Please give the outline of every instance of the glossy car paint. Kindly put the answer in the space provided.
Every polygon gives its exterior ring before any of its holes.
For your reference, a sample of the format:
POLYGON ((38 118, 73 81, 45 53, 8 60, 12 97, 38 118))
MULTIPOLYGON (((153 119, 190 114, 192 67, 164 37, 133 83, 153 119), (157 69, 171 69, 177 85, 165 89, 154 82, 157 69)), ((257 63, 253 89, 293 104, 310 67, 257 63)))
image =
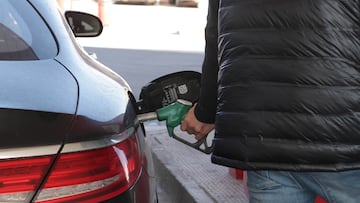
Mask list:
MULTIPOLYGON (((49 166, 50 170, 58 154, 63 153, 95 149, 110 145, 114 140, 114 134, 121 140, 121 134, 128 129, 135 129, 142 154, 142 170, 137 182, 131 189, 108 202, 121 200, 125 202, 152 202, 156 200, 154 173, 152 169, 152 159, 146 144, 146 139, 143 129, 136 121, 134 101, 129 98, 131 90, 125 80, 115 73, 89 56, 78 44, 73 36, 71 31, 61 13, 57 9, 53 0, 29 0, 29 2, 45 20, 57 43, 58 49, 57 55, 51 59, 32 61, 0 61, 0 87, 10 87, 0 89, 0 117, 1 121, 0 134, 2 138, 0 153, 0 159, 48 155, 52 155, 52 160, 49 166)), ((47 178, 44 173, 43 181, 47 178)), ((34 198, 39 194, 35 192, 34 198)))

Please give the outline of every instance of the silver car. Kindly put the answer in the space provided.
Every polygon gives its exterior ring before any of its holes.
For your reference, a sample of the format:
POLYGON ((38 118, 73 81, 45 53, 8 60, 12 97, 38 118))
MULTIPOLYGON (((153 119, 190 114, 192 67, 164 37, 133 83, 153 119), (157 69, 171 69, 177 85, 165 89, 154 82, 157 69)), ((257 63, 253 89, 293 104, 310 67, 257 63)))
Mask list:
POLYGON ((156 182, 152 165, 151 152, 147 146, 144 128, 137 120, 137 107, 130 88, 123 78, 91 57, 79 46, 74 37, 93 37, 99 35, 102 30, 101 21, 96 17, 85 13, 66 11, 65 16, 57 8, 54 0, 0 0, 0 137, 0 202, 77 202, 137 202, 152 203, 157 201, 156 192, 156 182))

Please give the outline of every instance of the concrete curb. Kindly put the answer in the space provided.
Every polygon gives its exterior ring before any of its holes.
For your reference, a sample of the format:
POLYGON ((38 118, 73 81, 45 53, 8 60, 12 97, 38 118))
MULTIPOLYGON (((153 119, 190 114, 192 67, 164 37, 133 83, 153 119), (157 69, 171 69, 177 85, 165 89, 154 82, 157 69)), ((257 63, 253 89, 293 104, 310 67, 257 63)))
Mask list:
POLYGON ((175 142, 173 143, 171 138, 168 137, 165 126, 158 126, 154 125, 146 127, 148 136, 153 140, 150 141, 154 164, 154 166, 158 182, 158 186, 161 188, 162 192, 166 193, 166 202, 179 203, 191 203, 202 202, 207 203, 216 202, 195 180, 190 176, 185 173, 183 169, 183 165, 175 160, 178 159, 166 147, 172 145, 172 149, 179 148, 187 147, 175 142), (178 146, 175 144, 179 144, 178 146))
POLYGON ((216 202, 239 203, 248 203, 246 187, 243 181, 236 179, 229 174, 229 168, 217 165, 211 163, 210 156, 202 153, 183 144, 168 136, 165 125, 154 124, 146 124, 145 127, 151 146, 150 146, 153 156, 156 175, 160 189, 169 197, 164 201, 159 201, 159 203, 208 203, 216 202))
MULTIPOLYGON (((163 159, 162 155, 157 152, 153 152, 154 164, 158 180, 158 185, 165 194, 166 202, 179 203, 187 203, 206 202, 210 203, 214 201, 205 194, 201 189, 195 182, 189 181, 185 183, 181 179, 182 174, 175 174, 171 171, 175 170, 170 168, 161 160, 163 159), (193 191, 197 191, 196 193, 193 191)), ((160 199, 160 203, 162 203, 160 199)))

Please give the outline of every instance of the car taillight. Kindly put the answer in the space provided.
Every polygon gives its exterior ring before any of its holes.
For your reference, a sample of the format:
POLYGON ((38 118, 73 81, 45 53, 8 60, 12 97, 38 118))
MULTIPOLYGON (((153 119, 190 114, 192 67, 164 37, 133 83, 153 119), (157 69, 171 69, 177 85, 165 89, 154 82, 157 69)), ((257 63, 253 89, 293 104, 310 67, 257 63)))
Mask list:
POLYGON ((49 156, 42 157, 36 157, 16 159, 5 159, 0 161, 0 202, 29 202, 33 196, 36 189, 42 181, 43 177, 51 163, 53 157, 49 156))
POLYGON ((115 145, 110 146, 100 149, 78 152, 62 154, 57 161, 48 178, 34 202, 48 203, 63 202, 100 202, 109 199, 118 195, 129 189, 136 182, 141 170, 141 161, 139 148, 135 133, 133 135, 115 145))

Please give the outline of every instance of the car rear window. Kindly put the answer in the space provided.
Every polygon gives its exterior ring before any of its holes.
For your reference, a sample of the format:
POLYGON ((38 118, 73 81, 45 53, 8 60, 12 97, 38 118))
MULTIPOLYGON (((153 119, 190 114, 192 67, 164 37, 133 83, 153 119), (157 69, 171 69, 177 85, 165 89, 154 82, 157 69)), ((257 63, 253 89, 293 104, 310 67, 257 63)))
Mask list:
POLYGON ((57 55, 57 45, 51 33, 43 20, 34 9, 27 1, 0 0, 0 60, 38 60, 52 58, 57 55))

